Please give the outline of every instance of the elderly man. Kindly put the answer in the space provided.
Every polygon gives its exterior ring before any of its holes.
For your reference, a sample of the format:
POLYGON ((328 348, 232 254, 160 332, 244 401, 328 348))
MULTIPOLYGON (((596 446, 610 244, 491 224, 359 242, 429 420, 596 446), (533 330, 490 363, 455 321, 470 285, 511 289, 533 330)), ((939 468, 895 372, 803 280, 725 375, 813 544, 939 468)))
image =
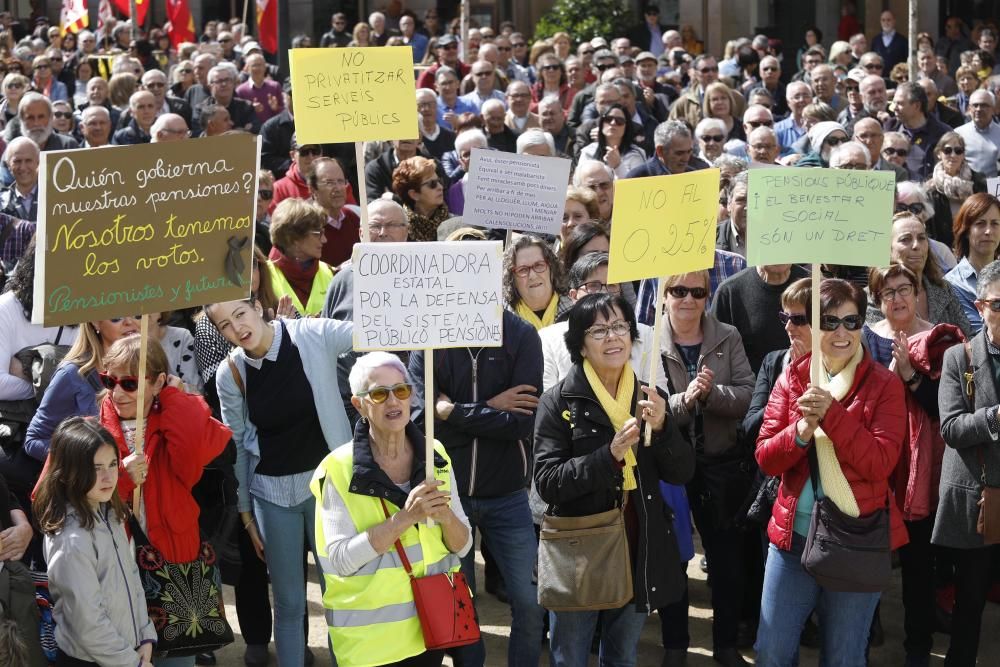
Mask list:
POLYGON ((481 112, 484 103, 489 100, 498 100, 501 104, 505 105, 504 95, 496 87, 495 67, 489 61, 479 60, 473 64, 471 74, 475 83, 475 89, 466 95, 462 95, 462 100, 474 106, 476 110, 481 112))
POLYGON ((293 134, 290 155, 293 162, 284 177, 275 182, 274 189, 274 197, 270 209, 270 213, 284 199, 292 197, 307 199, 310 195, 308 180, 312 173, 314 161, 322 155, 321 146, 314 144, 298 145, 293 134))
POLYGON ((931 176, 936 159, 934 149, 942 136, 951 129, 929 114, 929 102, 925 90, 916 82, 905 82, 898 86, 893 98, 895 118, 885 125, 885 129, 902 131, 910 140, 912 146, 906 163, 912 175, 924 180, 931 176))
POLYGON ((190 132, 183 118, 177 114, 169 113, 160 115, 154 122, 150 130, 152 138, 150 143, 165 143, 185 140, 190 136, 190 132))
MULTIPOLYGON (((611 82, 601 82, 594 89, 593 101, 585 107, 581 117, 581 122, 576 131, 576 142, 578 150, 596 139, 596 130, 599 119, 613 104, 620 104, 622 100, 621 90, 611 82)), ((635 133, 641 132, 641 128, 634 128, 635 133)))
POLYGON ((457 73, 456 79, 459 80, 469 73, 470 67, 458 59, 458 39, 453 35, 448 34, 439 38, 434 48, 436 59, 435 64, 423 71, 418 78, 416 84, 418 88, 426 88, 435 89, 437 71, 442 67, 448 67, 457 73))
POLYGON ((881 33, 873 37, 871 47, 873 51, 883 58, 885 71, 890 71, 897 63, 906 61, 908 54, 908 44, 907 39, 896 31, 896 22, 893 12, 886 10, 880 14, 881 33))
POLYGON ((230 63, 224 63, 211 68, 208 77, 209 95, 196 110, 196 124, 201 123, 203 110, 211 105, 218 105, 227 109, 235 128, 247 130, 255 134, 259 133, 261 128, 251 102, 235 97, 235 87, 238 76, 236 68, 230 63))
POLYGON ((116 145, 130 145, 150 143, 151 139, 150 129, 156 117, 158 107, 154 96, 151 92, 144 90, 134 92, 129 100, 129 109, 131 116, 127 126, 116 131, 111 142, 116 145))
POLYGON ((821 121, 811 127, 808 134, 811 151, 794 164, 798 167, 828 167, 830 155, 834 147, 848 140, 847 134, 843 127, 834 121, 821 121))
POLYGON ((838 114, 846 105, 847 101, 837 94, 837 80, 832 68, 828 65, 819 65, 812 69, 810 80, 815 97, 814 101, 820 101, 825 103, 832 107, 838 114))
POLYGON ((678 92, 673 86, 662 83, 657 79, 658 67, 657 57, 650 51, 639 53, 635 60, 637 69, 637 83, 639 84, 643 101, 654 117, 660 122, 667 119, 670 106, 678 97, 678 92))
POLYGON ((829 161, 830 163, 830 168, 836 169, 857 170, 870 170, 872 165, 871 156, 867 147, 859 141, 847 141, 832 149, 829 161))
POLYGON ((18 219, 33 222, 37 221, 38 197, 38 173, 40 154, 37 144, 27 137, 18 137, 9 144, 3 154, 3 161, 13 177, 13 184, 0 192, 0 212, 18 219))
POLYGON ((577 93, 573 99, 568 117, 568 123, 574 131, 586 120, 585 113, 587 108, 594 99, 597 88, 603 81, 603 73, 619 66, 620 62, 618 56, 608 49, 600 49, 594 53, 591 65, 588 72, 593 78, 592 83, 577 93))
POLYGON ((780 154, 780 146, 773 128, 764 125, 753 130, 749 133, 746 147, 748 158, 752 164, 766 164, 771 165, 775 164, 780 154))
POLYGON ((792 151, 792 146, 806 134, 806 130, 803 115, 804 108, 812 102, 812 92, 809 86, 802 81, 789 83, 786 89, 786 99, 790 112, 789 116, 775 125, 775 131, 782 149, 782 156, 789 155, 792 151))
POLYGON ((514 81, 507 86, 506 95, 508 110, 505 115, 505 124, 518 136, 528 129, 541 127, 539 115, 529 111, 532 99, 529 86, 521 81, 514 81))
POLYGON ((421 138, 425 150, 439 162, 442 162, 445 154, 454 150, 455 138, 455 133, 441 126, 437 119, 437 97, 431 89, 417 89, 416 94, 416 100, 421 138))
MULTIPOLYGON (((167 96, 168 84, 165 74, 157 69, 151 69, 143 74, 141 81, 142 88, 152 93, 156 103, 156 115, 159 116, 165 113, 174 113, 180 115, 190 127, 192 120, 192 109, 185 101, 171 96, 167 96)), ((127 125, 127 120, 123 117, 122 123, 127 125)))
POLYGON ((101 106, 90 106, 83 110, 79 126, 84 140, 82 148, 96 148, 105 146, 110 144, 111 132, 112 128, 110 115, 107 109, 101 106))
POLYGON ((386 24, 386 16, 381 12, 373 12, 369 17, 369 24, 371 27, 371 41, 374 46, 385 46, 389 39, 395 31, 390 31, 386 24))
POLYGON ((228 31, 223 31, 218 34, 218 42, 222 49, 221 55, 223 59, 233 64, 238 69, 242 68, 243 64, 243 60, 240 52, 236 50, 236 41, 232 32, 228 31))
POLYGON ((860 85, 865 76, 862 70, 856 68, 849 71, 842 84, 847 103, 837 116, 837 121, 849 131, 858 120, 869 116, 864 106, 864 102, 860 92, 860 85))
MULTIPOLYGON (((761 105, 752 105, 747 108, 743 115, 743 125, 744 134, 748 137, 755 129, 763 127, 770 128, 774 127, 773 117, 771 111, 767 108, 761 105)), ((725 143, 724 147, 724 151, 729 154, 742 159, 748 159, 747 142, 740 139, 733 139, 725 143)))
POLYGON ((193 110, 197 109, 204 100, 209 97, 210 93, 208 87, 208 77, 210 70, 218 64, 218 61, 214 55, 210 53, 202 53, 194 58, 194 71, 196 82, 185 93, 185 100, 193 110))
POLYGON ((600 219, 602 222, 609 223, 612 217, 614 198, 614 172, 602 162, 594 160, 586 160, 578 166, 573 175, 573 185, 577 187, 585 187, 596 193, 600 219))
POLYGON ((909 179, 909 173, 905 168, 882 158, 882 148, 884 141, 884 132, 881 125, 874 118, 866 117, 856 122, 853 127, 853 140, 865 146, 868 151, 871 162, 871 169, 883 171, 894 171, 897 184, 909 179))
POLYGON ((741 172, 730 180, 727 189, 726 206, 729 217, 717 224, 716 245, 717 249, 735 253, 745 258, 747 249, 747 199, 748 187, 747 172, 741 172))
POLYGON ((506 77, 509 82, 520 81, 530 85, 531 81, 529 71, 513 59, 512 54, 513 49, 512 42, 512 38, 505 36, 501 34, 494 40, 494 44, 498 52, 498 59, 495 65, 499 73, 506 77))
POLYGON ((789 113, 786 91, 786 86, 781 80, 781 68, 780 63, 776 57, 768 55, 761 58, 758 66, 760 82, 748 90, 746 95, 748 100, 750 95, 753 91, 761 88, 767 91, 771 96, 775 105, 772 110, 775 116, 782 117, 789 113))
POLYGON ((203 134, 200 136, 209 137, 219 136, 232 129, 233 125, 232 121, 226 108, 219 105, 208 105, 202 109, 203 134))
POLYGON ((996 99, 993 93, 980 89, 972 93, 969 104, 972 120, 960 126, 955 130, 964 138, 966 149, 965 156, 971 168, 989 178, 996 177, 998 173, 998 159, 1000 159, 1000 125, 993 119, 996 112, 996 99))
POLYGON ((323 246, 321 259, 328 264, 335 267, 350 258, 353 246, 358 240, 360 229, 360 217, 351 210, 345 208, 347 180, 343 167, 338 160, 331 158, 319 158, 314 161, 311 175, 308 177, 309 189, 313 199, 323 208, 327 216, 327 222, 324 228, 325 242, 323 246))
POLYGON ((412 50, 413 62, 415 64, 421 63, 425 55, 429 41, 428 37, 421 33, 416 31, 416 25, 415 18, 410 15, 405 15, 399 18, 399 25, 404 45, 410 46, 412 50))
POLYGON ((495 99, 489 99, 482 105, 482 116, 484 123, 484 129, 487 136, 490 148, 506 152, 516 153, 516 134, 505 124, 506 114, 502 101, 495 99))
POLYGON ((887 93, 884 79, 880 75, 868 73, 860 82, 859 89, 866 114, 885 124, 893 117, 888 111, 887 93))
POLYGON ((696 169, 690 164, 693 152, 693 138, 691 132, 683 121, 671 120, 660 124, 654 134, 655 155, 643 164, 635 168, 627 174, 625 178, 633 178, 682 173, 696 169))
POLYGON ((928 103, 928 116, 932 116, 951 129, 957 128, 966 122, 965 117, 956 109, 942 102, 939 102, 939 92, 935 83, 930 79, 921 77, 917 82, 927 95, 928 103))
POLYGON ((438 69, 436 74, 437 106, 437 121, 442 127, 454 131, 459 116, 464 113, 480 113, 475 104, 466 101, 458 95, 460 84, 457 71, 449 67, 443 66, 438 69))
POLYGON ((918 71, 918 76, 927 78, 933 81, 940 93, 946 97, 950 97, 956 95, 958 91, 957 85, 954 79, 938 68, 937 58, 933 50, 929 48, 921 48, 917 55, 918 71))
POLYGON ((552 135, 557 153, 563 155, 569 156, 573 154, 575 142, 574 136, 569 130, 561 104, 557 98, 549 96, 542 99, 538 104, 538 114, 541 128, 552 135))
POLYGON ((961 54, 966 51, 975 50, 975 46, 963 31, 964 25, 963 19, 956 15, 951 15, 946 20, 944 26, 944 34, 938 40, 935 47, 937 55, 944 57, 948 64, 948 71, 954 73, 961 65, 961 54))
POLYGON ((246 57, 244 71, 249 75, 248 79, 236 88, 236 96, 251 103, 259 126, 281 112, 284 107, 281 85, 268 77, 268 65, 261 53, 254 53, 246 57))
MULTIPOLYGON (((394 201, 386 199, 377 199, 368 204, 368 242, 407 242, 409 233, 409 224, 403 208, 394 201)), ((353 286, 353 265, 349 258, 341 264, 328 289, 323 312, 323 317, 347 321, 354 321, 353 286)), ((364 231, 358 226, 359 234, 364 231)))
POLYGON ((18 117, 20 133, 35 142, 41 151, 74 149, 79 147, 78 142, 71 137, 55 132, 52 123, 52 104, 50 100, 37 92, 28 92, 23 95, 18 105, 18 117))

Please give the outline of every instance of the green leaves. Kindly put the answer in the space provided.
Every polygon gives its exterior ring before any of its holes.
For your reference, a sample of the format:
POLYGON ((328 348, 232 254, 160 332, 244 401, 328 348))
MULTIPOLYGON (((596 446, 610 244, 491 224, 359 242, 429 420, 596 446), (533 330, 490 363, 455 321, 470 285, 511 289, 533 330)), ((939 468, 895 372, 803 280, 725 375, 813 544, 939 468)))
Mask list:
POLYGON ((631 13, 625 0, 556 0, 551 10, 541 17, 537 24, 534 37, 536 40, 550 37, 558 32, 567 32, 575 44, 598 36, 608 38, 625 34, 632 20, 631 13))

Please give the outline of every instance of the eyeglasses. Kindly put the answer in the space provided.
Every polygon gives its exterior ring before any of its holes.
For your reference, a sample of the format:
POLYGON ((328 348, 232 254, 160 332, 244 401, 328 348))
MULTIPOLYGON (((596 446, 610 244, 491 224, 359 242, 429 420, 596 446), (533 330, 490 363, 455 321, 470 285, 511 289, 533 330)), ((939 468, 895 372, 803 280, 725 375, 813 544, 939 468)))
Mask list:
POLYGON ((721 135, 702 135, 699 139, 704 142, 709 143, 722 143, 724 140, 724 136, 720 134, 721 135))
POLYGON ((699 72, 704 74, 705 73, 718 72, 719 70, 717 66, 715 67, 704 67, 698 68, 699 72))
POLYGON ((883 65, 882 65, 878 63, 869 63, 863 66, 864 69, 869 70, 875 70, 875 69, 879 70, 883 69, 883 65))
POLYGON ((273 190, 269 189, 258 189, 258 197, 262 199, 269 200, 273 198, 274 194, 273 190))
POLYGON ((133 315, 129 316, 110 318, 109 321, 115 324, 119 323, 126 319, 131 319, 137 321, 141 320, 142 315, 133 315))
POLYGON ((947 146, 943 148, 942 147, 941 152, 945 155, 950 156, 954 155, 959 156, 963 155, 965 152, 965 148, 958 146, 955 147, 947 146))
POLYGON ((104 372, 99 372, 100 383, 108 390, 113 390, 116 386, 120 385, 123 390, 130 393, 137 391, 140 382, 136 376, 129 376, 117 377, 104 372))
POLYGON ((886 147, 882 149, 882 154, 889 156, 898 156, 904 158, 908 156, 910 150, 901 148, 886 147))
POLYGON ((426 188, 435 189, 443 185, 440 180, 435 178, 425 182, 421 184, 421 188, 428 187, 426 188))
POLYGON ((588 293, 596 293, 605 292, 609 294, 616 295, 621 294, 621 288, 619 284, 607 284, 596 280, 582 283, 576 288, 585 290, 588 293))
POLYGON ((925 209, 924 204, 920 202, 915 202, 910 204, 900 203, 895 204, 894 209, 894 213, 908 212, 918 216, 924 213, 925 209))
POLYGON ((707 298, 708 294, 708 290, 702 287, 697 287, 691 288, 680 285, 676 285, 668 288, 667 292, 673 297, 679 299, 684 299, 690 294, 694 299, 699 300, 707 298))
POLYGON ((440 48, 446 50, 457 50, 458 48, 457 44, 449 44, 445 45, 442 45, 437 48, 440 48))
POLYGON ((619 126, 623 127, 626 123, 626 119, 620 116, 607 115, 602 118, 606 123, 615 126, 619 126))
POLYGON ((991 311, 996 312, 1000 312, 1000 299, 979 299, 978 302, 986 305, 991 311))
POLYGON ((604 340, 608 335, 613 333, 617 337, 622 337, 631 333, 631 324, 623 320, 619 320, 608 325, 596 325, 589 328, 585 331, 585 335, 589 335, 595 340, 604 340))
POLYGON ((847 137, 830 136, 825 139, 824 143, 830 146, 835 146, 839 145, 848 141, 847 137))
POLYGON ((778 313, 778 317, 784 327, 786 325, 790 322, 794 326, 800 327, 803 326, 807 326, 810 324, 809 319, 805 314, 792 314, 782 311, 778 313))
POLYGON ((525 278, 529 276, 530 272, 541 274, 547 271, 549 267, 548 262, 544 260, 541 260, 532 265, 525 265, 513 268, 513 273, 521 278, 525 278))
POLYGON ((383 230, 387 232, 396 229, 408 227, 408 223, 392 222, 388 222, 386 223, 371 223, 367 226, 370 232, 381 233, 383 230))
POLYGON ((549 65, 545 65, 540 68, 544 71, 557 71, 561 69, 561 66, 557 64, 551 64, 549 65))
POLYGON ((895 288, 885 288, 878 293, 881 300, 884 301, 894 301, 897 296, 905 298, 911 296, 914 292, 914 286, 911 284, 905 284, 895 288))
POLYGON ((842 324, 847 331, 856 331, 862 328, 864 324, 864 318, 860 315, 849 315, 841 318, 831 315, 823 315, 820 319, 820 327, 822 331, 833 332, 842 324))
POLYGON ((318 147, 304 147, 296 149, 299 155, 305 157, 312 156, 316 157, 322 155, 322 150, 318 147))
POLYGON ((602 72, 612 68, 616 66, 616 63, 604 63, 595 65, 596 69, 602 72))
POLYGON ((177 71, 181 74, 191 74, 193 73, 193 69, 187 68, 182 68, 177 71))
POLYGON ((510 52, 513 48, 509 46, 498 46, 497 49, 501 52, 510 52))
POLYGON ((166 87, 166 84, 162 82, 151 82, 143 85, 148 89, 162 89, 166 87))
POLYGON ((362 397, 367 396, 372 403, 379 404, 386 402, 391 394, 401 401, 409 399, 412 393, 412 385, 405 383, 401 383, 391 386, 377 386, 365 391, 357 393, 357 396, 362 397))
POLYGON ((318 180, 317 183, 318 186, 327 187, 346 187, 347 181, 343 179, 325 179, 323 180, 318 180))
POLYGON ((773 127, 773 120, 764 120, 762 121, 746 121, 746 124, 750 126, 751 128, 755 129, 762 126, 767 127, 773 127))

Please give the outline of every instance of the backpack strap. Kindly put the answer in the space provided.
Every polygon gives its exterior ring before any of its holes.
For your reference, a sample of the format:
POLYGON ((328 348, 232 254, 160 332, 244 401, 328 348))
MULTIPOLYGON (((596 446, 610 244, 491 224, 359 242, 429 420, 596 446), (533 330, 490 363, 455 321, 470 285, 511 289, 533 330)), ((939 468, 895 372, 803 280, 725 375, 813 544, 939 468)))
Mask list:
POLYGON ((227 355, 227 360, 232 376, 242 396, 245 398, 246 393, 243 379, 232 357, 227 355))

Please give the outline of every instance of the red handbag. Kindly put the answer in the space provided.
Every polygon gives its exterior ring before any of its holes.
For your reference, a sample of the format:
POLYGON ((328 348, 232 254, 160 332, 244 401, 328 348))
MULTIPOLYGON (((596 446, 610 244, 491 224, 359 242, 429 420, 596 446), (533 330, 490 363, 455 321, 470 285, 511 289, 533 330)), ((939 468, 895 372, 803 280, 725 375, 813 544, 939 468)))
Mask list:
MULTIPOLYGON (((442 573, 417 578, 413 575, 411 565, 399 539, 396 539, 395 547, 406 572, 409 576, 418 616, 422 629, 425 645, 429 651, 467 645, 480 641, 480 631, 466 578, 462 572, 442 573)), ((391 517, 384 501, 380 499, 386 518, 391 517)))

